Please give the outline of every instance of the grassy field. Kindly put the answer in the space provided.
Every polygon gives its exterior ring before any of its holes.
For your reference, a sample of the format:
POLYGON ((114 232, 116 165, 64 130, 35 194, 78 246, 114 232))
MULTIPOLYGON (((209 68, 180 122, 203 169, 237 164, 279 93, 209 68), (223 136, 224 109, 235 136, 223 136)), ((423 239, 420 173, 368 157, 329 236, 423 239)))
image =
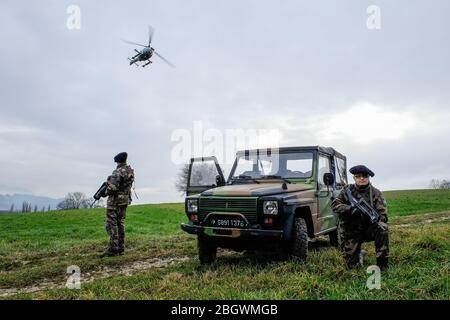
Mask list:
POLYGON ((395 191, 387 191, 383 193, 388 203, 388 207, 390 215, 395 216, 404 216, 408 215, 435 212, 449 211, 450 207, 450 190, 417 190, 395 191))
MULTIPOLYGON (((180 222, 186 221, 183 204, 140 205, 129 207, 126 221, 127 251, 124 256, 101 259, 97 256, 108 242, 104 227, 104 209, 79 210, 75 211, 0 215, 0 299, 17 299, 449 299, 450 215, 450 191, 438 190, 414 190, 410 191, 392 191, 384 193, 389 205, 391 228, 391 269, 382 276, 381 290, 368 290, 366 284, 368 275, 365 269, 346 271, 342 258, 337 250, 329 246, 325 237, 311 242, 309 261, 303 264, 285 260, 273 254, 243 254, 223 250, 219 251, 217 262, 207 267, 200 267, 197 259, 195 238, 182 232, 179 227, 180 222), (72 290, 64 288, 67 277, 66 270, 69 265, 79 265, 82 275, 82 290, 72 290)), ((368 265, 375 262, 373 244, 368 243, 363 246, 368 252, 368 265)))

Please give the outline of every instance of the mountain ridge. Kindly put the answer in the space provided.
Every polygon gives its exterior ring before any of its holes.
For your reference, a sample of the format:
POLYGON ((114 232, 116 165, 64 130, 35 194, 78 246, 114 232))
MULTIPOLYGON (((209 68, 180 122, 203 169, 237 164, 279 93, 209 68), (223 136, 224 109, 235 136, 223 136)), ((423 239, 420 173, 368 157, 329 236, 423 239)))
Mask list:
POLYGON ((38 196, 27 194, 21 194, 16 193, 12 194, 0 194, 0 211, 9 211, 14 203, 14 211, 21 211, 23 202, 30 203, 33 211, 36 204, 40 212, 44 206, 47 212, 49 204, 51 210, 56 209, 57 204, 63 200, 63 198, 53 198, 45 196, 38 196))

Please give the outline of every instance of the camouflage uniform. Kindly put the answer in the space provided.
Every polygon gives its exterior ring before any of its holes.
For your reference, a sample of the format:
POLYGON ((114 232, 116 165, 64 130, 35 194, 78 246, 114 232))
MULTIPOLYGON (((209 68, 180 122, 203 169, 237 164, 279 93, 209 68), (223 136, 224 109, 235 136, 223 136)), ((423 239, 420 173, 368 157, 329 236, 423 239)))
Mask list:
POLYGON ((379 261, 387 261, 389 254, 389 246, 387 204, 380 191, 374 187, 370 183, 365 186, 359 186, 352 184, 346 186, 332 203, 332 209, 338 215, 339 225, 339 231, 342 240, 341 247, 348 267, 354 267, 360 265, 360 260, 361 244, 364 242, 375 241, 375 247, 378 266, 383 263, 379 261), (352 208, 345 194, 345 188, 349 188, 352 194, 355 199, 363 198, 376 209, 381 216, 379 224, 385 228, 385 230, 377 224, 371 224, 368 218, 359 214, 351 214, 352 208))
POLYGON ((126 216, 126 211, 127 207, 131 202, 131 188, 134 181, 134 172, 132 168, 125 163, 118 163, 117 167, 108 178, 107 183, 107 191, 108 197, 107 201, 106 224, 106 230, 110 238, 110 240, 107 252, 114 253, 123 253, 124 249, 125 232, 124 229, 124 220, 126 216))

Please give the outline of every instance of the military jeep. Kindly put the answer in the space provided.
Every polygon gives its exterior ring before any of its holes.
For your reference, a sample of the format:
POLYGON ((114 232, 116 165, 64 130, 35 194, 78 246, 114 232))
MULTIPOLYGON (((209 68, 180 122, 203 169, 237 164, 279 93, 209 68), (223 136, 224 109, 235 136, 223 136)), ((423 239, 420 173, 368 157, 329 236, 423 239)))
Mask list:
POLYGON ((308 253, 308 240, 321 235, 328 235, 332 245, 337 246, 340 239, 337 228, 337 219, 330 206, 333 197, 347 184, 346 167, 346 157, 330 147, 313 146, 309 147, 286 147, 274 149, 261 149, 238 151, 227 181, 224 177, 222 170, 215 157, 192 158, 190 162, 185 209, 189 222, 180 224, 183 231, 197 235, 200 264, 208 264, 215 260, 218 247, 232 249, 238 251, 263 249, 274 246, 296 260, 306 260, 308 253))

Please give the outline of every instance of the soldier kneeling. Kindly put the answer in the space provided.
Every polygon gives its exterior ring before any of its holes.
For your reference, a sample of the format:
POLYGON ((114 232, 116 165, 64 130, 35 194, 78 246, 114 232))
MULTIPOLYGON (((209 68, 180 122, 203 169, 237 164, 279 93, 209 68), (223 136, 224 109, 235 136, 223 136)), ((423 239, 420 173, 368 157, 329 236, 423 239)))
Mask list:
POLYGON ((334 200, 331 206, 334 212, 338 215, 339 225, 339 232, 341 236, 341 247, 348 267, 351 268, 357 267, 362 265, 361 244, 364 242, 374 241, 378 266, 383 270, 388 269, 389 243, 387 208, 387 204, 380 191, 371 185, 369 180, 369 176, 373 177, 374 173, 364 165, 358 165, 350 169, 350 174, 352 172, 355 183, 346 186, 334 200), (346 194, 347 187, 350 191, 352 196, 356 199, 364 198, 380 215, 380 221, 377 223, 371 223, 369 218, 364 215, 356 208, 352 206, 346 194))

